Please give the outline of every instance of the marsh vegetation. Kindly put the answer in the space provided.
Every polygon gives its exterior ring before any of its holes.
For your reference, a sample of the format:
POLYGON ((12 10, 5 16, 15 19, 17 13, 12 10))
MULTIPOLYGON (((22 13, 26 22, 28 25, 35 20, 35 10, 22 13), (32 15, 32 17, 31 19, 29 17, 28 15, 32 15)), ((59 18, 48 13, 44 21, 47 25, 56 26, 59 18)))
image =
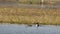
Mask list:
POLYGON ((56 25, 60 25, 60 9, 39 9, 27 8, 13 8, 9 7, 3 8, 5 7, 1 8, 0 9, 0 23, 8 23, 15 24, 13 23, 20 24, 32 24, 38 22, 41 24, 51 24, 52 26, 52 24, 56 25))

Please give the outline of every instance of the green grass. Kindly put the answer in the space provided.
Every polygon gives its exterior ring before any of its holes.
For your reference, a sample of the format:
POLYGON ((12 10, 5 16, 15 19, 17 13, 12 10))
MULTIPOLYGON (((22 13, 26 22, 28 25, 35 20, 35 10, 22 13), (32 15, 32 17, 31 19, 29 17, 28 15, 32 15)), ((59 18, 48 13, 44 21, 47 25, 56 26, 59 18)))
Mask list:
MULTIPOLYGON (((17 0, 17 3, 28 4, 34 4, 41 5, 42 4, 42 0, 17 0)), ((60 0, 44 0, 43 4, 52 5, 57 3, 60 2, 60 0)))
MULTIPOLYGON (((42 1, 40 0, 0 0, 0 2, 8 2, 15 3, 26 4, 36 4, 41 5, 42 3, 42 1)), ((56 3, 60 2, 60 0, 44 0, 43 4, 52 5, 56 3)))

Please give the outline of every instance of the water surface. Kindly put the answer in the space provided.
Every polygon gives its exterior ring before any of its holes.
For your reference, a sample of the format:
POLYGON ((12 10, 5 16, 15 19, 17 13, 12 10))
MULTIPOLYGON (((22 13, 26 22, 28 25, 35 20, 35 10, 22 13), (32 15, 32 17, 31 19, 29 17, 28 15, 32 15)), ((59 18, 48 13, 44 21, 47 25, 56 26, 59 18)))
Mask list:
POLYGON ((11 24, 0 24, 0 34, 60 34, 60 26, 47 25, 43 25, 38 27, 38 29, 34 24, 32 27, 26 26, 28 25, 23 25, 11 24))

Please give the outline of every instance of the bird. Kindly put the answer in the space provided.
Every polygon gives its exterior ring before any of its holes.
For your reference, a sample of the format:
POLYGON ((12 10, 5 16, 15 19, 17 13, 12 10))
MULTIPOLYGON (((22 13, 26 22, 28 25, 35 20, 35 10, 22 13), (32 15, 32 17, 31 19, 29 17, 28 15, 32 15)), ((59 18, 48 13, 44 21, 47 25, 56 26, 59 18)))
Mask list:
POLYGON ((39 23, 36 23, 36 27, 39 27, 39 23))

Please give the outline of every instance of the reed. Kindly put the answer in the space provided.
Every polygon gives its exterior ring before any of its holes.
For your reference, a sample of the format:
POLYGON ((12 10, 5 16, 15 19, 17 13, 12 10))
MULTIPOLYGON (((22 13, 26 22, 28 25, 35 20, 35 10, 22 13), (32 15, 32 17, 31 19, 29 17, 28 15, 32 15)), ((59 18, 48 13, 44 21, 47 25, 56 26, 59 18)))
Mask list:
POLYGON ((0 23, 4 23, 17 24, 33 24, 38 22, 40 24, 46 24, 53 25, 51 24, 56 25, 60 25, 60 9, 38 9, 34 8, 36 9, 30 8, 18 8, 6 7, 1 7, 0 10, 0 23))

